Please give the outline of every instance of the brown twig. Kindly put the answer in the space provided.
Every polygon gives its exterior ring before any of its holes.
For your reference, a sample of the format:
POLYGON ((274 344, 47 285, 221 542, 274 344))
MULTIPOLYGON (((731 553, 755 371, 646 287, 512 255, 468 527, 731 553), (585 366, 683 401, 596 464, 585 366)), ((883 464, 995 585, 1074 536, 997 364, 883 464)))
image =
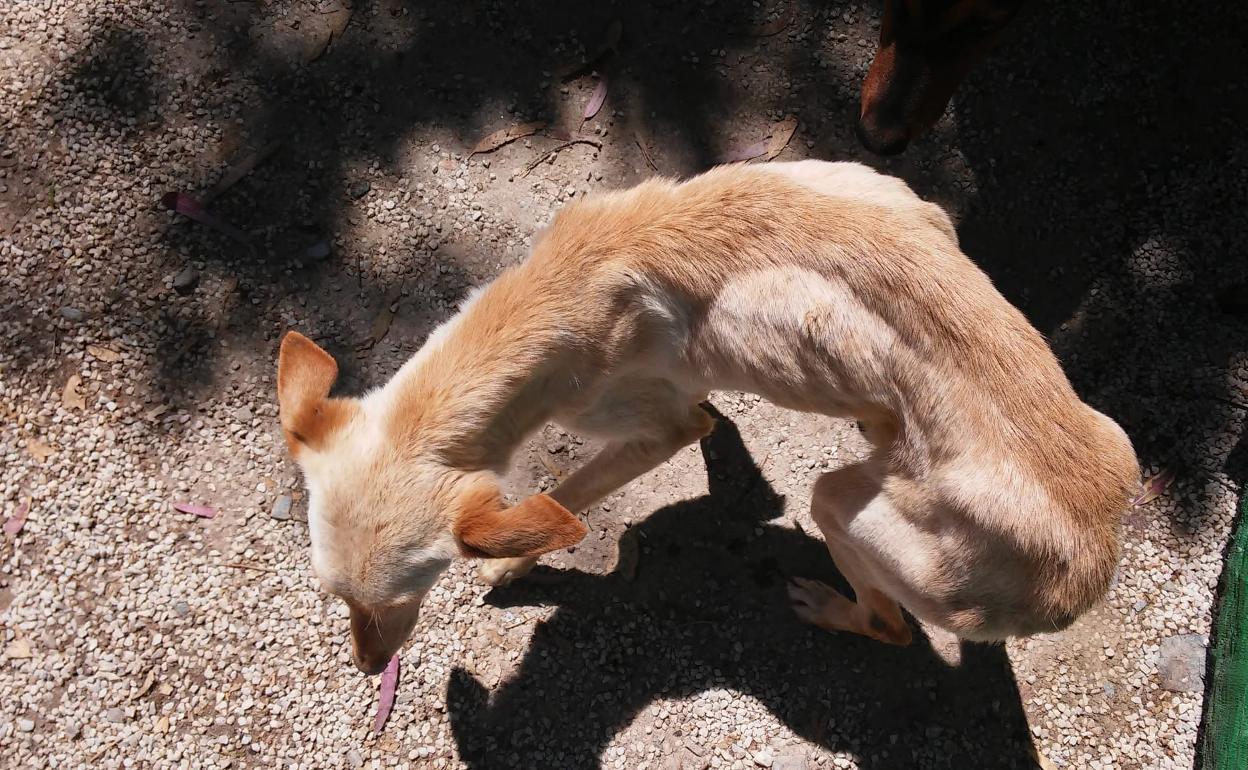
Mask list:
POLYGON ((647 143, 639 130, 634 130, 634 141, 641 153, 647 165, 654 171, 658 171, 659 169, 648 148, 647 143))
POLYGON ((256 565, 239 562, 233 562, 225 564, 226 567, 238 569, 251 570, 265 572, 273 574, 281 574, 276 570, 256 565))
POLYGON ((550 150, 535 160, 530 162, 525 168, 521 176, 526 176, 534 170, 539 165, 563 150, 574 145, 583 144, 592 146, 597 149, 601 149, 601 143, 595 140, 583 139, 574 139, 564 142, 550 150))

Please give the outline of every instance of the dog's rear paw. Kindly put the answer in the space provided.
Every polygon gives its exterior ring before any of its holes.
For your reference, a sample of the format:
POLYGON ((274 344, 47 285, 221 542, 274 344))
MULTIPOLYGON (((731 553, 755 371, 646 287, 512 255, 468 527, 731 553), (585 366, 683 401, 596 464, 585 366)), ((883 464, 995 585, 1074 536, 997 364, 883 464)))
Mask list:
POLYGON ((890 623, 879 614, 850 600, 833 588, 821 582, 792 576, 787 589, 794 611, 802 620, 830 631, 845 631, 862 635, 891 645, 906 646, 912 642, 912 634, 910 629, 899 616, 895 623, 890 623))
POLYGON ((526 557, 517 557, 513 558, 491 559, 485 561, 480 568, 480 576, 485 583, 492 586, 505 586, 527 575, 536 563, 537 559, 526 557))
POLYGON ((821 582, 792 576, 787 589, 795 613, 804 621, 829 630, 852 630, 849 625, 851 621, 854 604, 834 589, 821 582))

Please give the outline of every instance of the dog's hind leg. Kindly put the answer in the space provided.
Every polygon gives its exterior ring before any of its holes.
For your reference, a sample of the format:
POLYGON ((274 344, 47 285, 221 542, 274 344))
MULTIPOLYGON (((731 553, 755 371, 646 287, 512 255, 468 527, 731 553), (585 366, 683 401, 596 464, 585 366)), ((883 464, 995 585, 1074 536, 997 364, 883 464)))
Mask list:
MULTIPOLYGON (((706 436, 714 428, 714 419, 699 406, 690 406, 687 412, 665 426, 659 434, 637 439, 610 442, 588 462, 574 472, 549 494, 554 499, 570 511, 583 511, 598 502, 615 490, 666 461, 680 449, 706 436)), ((492 585, 504 585, 527 574, 536 563, 537 558, 519 557, 488 560, 482 564, 480 573, 484 581, 492 585)))
POLYGON ((812 517, 821 529, 830 553, 838 569, 853 589, 857 601, 852 601, 828 585, 812 580, 793 578, 788 590, 795 612, 804 620, 827 630, 846 631, 864 635, 890 644, 908 645, 913 637, 897 602, 882 590, 868 560, 857 551, 847 531, 847 523, 869 505, 887 505, 878 483, 867 475, 860 466, 850 466, 824 475, 816 482, 811 508, 812 517))

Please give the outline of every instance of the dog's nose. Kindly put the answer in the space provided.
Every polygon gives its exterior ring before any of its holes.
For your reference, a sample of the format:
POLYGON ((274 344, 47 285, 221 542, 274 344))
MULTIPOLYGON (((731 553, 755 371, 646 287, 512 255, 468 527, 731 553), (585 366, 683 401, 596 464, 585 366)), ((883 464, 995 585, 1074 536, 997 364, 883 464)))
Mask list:
POLYGON ((359 670, 367 675, 376 675, 382 673, 388 664, 390 656, 383 657, 363 656, 355 655, 354 660, 355 664, 359 670))
POLYGON ((861 117, 857 125, 857 135, 863 146, 873 153, 880 155, 894 155, 903 151, 908 145, 909 135, 904 123, 887 120, 882 120, 874 113, 868 112, 861 117))

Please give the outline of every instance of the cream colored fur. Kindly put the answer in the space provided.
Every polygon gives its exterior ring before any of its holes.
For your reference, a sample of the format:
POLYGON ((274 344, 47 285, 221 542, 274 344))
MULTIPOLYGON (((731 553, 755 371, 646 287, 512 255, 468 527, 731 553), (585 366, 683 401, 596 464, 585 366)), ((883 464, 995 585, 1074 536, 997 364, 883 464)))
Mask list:
POLYGON ((839 568, 854 588, 856 602, 813 581, 796 581, 789 590, 799 615, 818 625, 905 644, 911 633, 897 605, 964 638, 986 640, 1063 628, 1104 594, 1117 564, 1120 518, 1139 473, 1130 442, 1114 422, 1080 402, 1043 339, 959 250, 954 228, 941 208, 921 200, 902 182, 856 164, 807 162, 719 168, 683 183, 660 180, 568 205, 536 242, 531 257, 477 294, 383 388, 357 400, 327 398, 333 360, 296 334, 278 362, 283 425, 309 484, 314 569, 352 608, 357 663, 373 671, 407 639, 424 593, 455 552, 526 555, 484 562, 485 579, 501 583, 525 574, 539 553, 580 536, 561 508, 580 511, 709 432, 713 422, 697 405, 712 388, 750 391, 791 409, 860 420, 876 449, 868 460, 818 478, 810 509, 839 568), (602 452, 537 504, 498 514, 497 476, 524 437, 551 419, 608 441, 602 452), (527 523, 522 544, 508 534, 509 521, 527 523), (544 541, 534 529, 559 530, 544 541))

